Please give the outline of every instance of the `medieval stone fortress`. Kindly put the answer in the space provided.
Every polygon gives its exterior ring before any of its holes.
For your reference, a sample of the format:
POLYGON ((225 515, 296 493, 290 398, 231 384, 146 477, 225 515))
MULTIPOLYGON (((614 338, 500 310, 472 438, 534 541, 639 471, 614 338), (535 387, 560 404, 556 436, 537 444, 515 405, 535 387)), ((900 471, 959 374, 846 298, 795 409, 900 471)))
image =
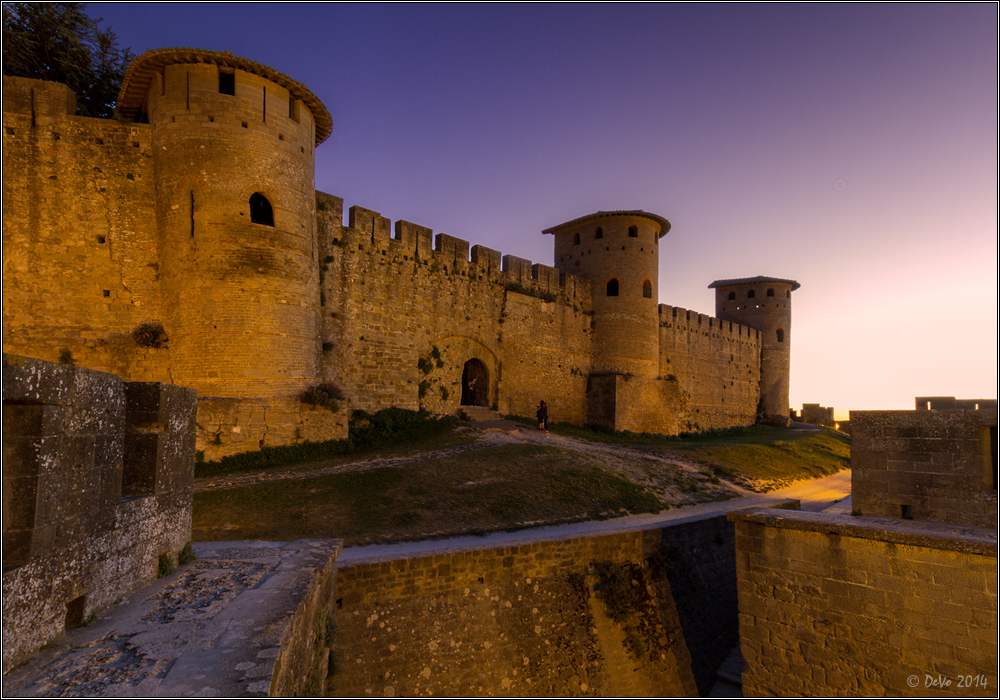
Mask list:
POLYGON ((334 381, 354 408, 372 411, 391 406, 453 414, 462 403, 488 406, 507 414, 532 415, 540 399, 546 401, 555 420, 664 434, 748 425, 760 418, 787 421, 793 280, 764 277, 716 281, 715 317, 657 303, 659 248, 671 225, 664 217, 642 211, 600 211, 544 230, 554 241, 554 266, 533 263, 402 220, 393 225, 377 212, 352 206, 345 227, 342 199, 314 190, 314 151, 332 132, 331 114, 306 87, 268 67, 225 53, 188 49, 145 52, 127 71, 118 103, 126 122, 74 116, 74 96, 65 85, 17 78, 4 78, 4 351, 113 372, 130 381, 166 381, 198 390, 198 446, 208 459, 269 445, 344 437, 347 416, 305 408, 295 397, 310 385, 334 381), (162 325, 163 335, 139 344, 132 332, 142 324, 162 325))
POLYGON ((339 385, 351 409, 422 408, 441 415, 475 405, 523 417, 544 399, 557 420, 666 434, 788 420, 791 296, 797 281, 763 276, 717 281, 714 317, 658 303, 658 254, 671 223, 646 211, 599 211, 543 230, 554 239, 554 265, 537 264, 354 205, 344 214, 342 200, 313 189, 314 149, 332 133, 330 113, 306 87, 264 66, 223 52, 168 48, 143 54, 128 69, 118 102, 124 121, 78 117, 66 85, 4 76, 3 657, 4 695, 415 695, 692 696, 709 692, 729 644, 739 643, 744 665, 736 681, 745 695, 997 695, 997 418, 995 401, 918 396, 917 410, 852 412, 852 509, 816 512, 783 498, 610 527, 547 535, 536 531, 507 543, 419 549, 400 555, 343 552, 341 539, 199 543, 189 564, 195 451, 212 459, 261 447, 344 437, 349 414, 309 408, 297 396, 323 381, 339 385), (629 637, 594 591, 595 562, 626 566, 639 597, 628 614, 643 635, 629 637))

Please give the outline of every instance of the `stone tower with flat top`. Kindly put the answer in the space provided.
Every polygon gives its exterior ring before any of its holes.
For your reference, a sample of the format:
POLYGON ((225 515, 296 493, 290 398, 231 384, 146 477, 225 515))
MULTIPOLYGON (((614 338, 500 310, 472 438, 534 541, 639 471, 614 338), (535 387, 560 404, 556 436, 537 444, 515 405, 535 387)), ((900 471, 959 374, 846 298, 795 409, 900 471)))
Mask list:
POLYGON ((627 374, 650 379, 659 376, 659 340, 657 311, 658 289, 659 241, 670 229, 670 222, 661 216, 639 210, 629 211, 601 211, 546 229, 542 233, 554 235, 554 265, 561 273, 582 277, 592 282, 594 311, 592 374, 627 374))
POLYGON ((760 412, 764 420, 784 425, 789 423, 791 293, 799 288, 800 284, 793 280, 761 276, 749 278, 718 280, 708 286, 716 290, 716 316, 721 319, 739 323, 758 330, 761 335, 760 382, 760 412))

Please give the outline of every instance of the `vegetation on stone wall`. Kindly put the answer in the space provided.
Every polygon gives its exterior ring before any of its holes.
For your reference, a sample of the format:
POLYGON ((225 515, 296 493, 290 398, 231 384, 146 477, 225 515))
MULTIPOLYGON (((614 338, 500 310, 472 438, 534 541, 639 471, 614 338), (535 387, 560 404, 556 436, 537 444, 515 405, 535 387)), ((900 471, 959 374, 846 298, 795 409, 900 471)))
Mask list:
POLYGON ((338 386, 330 382, 324 382, 308 388, 299 394, 298 398, 304 404, 316 407, 322 407, 334 412, 339 410, 339 402, 344 399, 343 393, 338 386))
POLYGON ((629 656, 638 661, 648 657, 655 658, 667 650, 668 645, 658 624, 658 616, 646 584, 646 573, 640 564, 630 561, 622 563, 603 561, 590 564, 597 581, 594 586, 595 595, 603 603, 608 616, 620 624, 625 634, 623 645, 629 656))
POLYGON ((136 326, 132 332, 132 337, 136 344, 141 347, 152 348, 160 348, 165 339, 165 332, 163 326, 156 322, 145 322, 136 326))
POLYGON ((189 564, 197 559, 197 556, 194 551, 190 541, 185 544, 185 546, 178 555, 178 565, 184 565, 189 564))
POLYGON ((158 562, 158 579, 174 573, 175 567, 173 560, 168 554, 160 554, 158 562))
POLYGON ((101 19, 91 19, 85 12, 84 3, 4 3, 3 50, 3 74, 67 84, 75 93, 79 112, 85 117, 113 117, 118 94, 126 69, 134 57, 129 49, 119 47, 115 33, 110 29, 100 29, 101 19))

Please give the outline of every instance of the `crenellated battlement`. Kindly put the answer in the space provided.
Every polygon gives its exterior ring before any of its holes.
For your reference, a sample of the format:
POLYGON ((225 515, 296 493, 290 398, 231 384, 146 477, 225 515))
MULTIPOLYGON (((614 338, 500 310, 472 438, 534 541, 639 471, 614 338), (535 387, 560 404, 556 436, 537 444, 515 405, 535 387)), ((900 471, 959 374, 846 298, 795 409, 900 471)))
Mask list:
MULTIPOLYGON (((590 299, 592 285, 590 281, 578 276, 561 272, 556 268, 497 251, 481 245, 471 245, 469 241, 443 233, 434 233, 433 229, 401 219, 394 224, 379 212, 355 205, 348 209, 348 225, 341 227, 342 243, 349 250, 364 251, 368 245, 375 250, 430 264, 439 263, 444 269, 462 274, 479 274, 500 284, 517 285, 528 291, 544 295, 564 296, 569 302, 590 299)), ((333 198, 336 202, 342 213, 342 199, 333 198)))
POLYGON ((759 299, 751 310, 717 305, 714 316, 658 303, 660 238, 671 228, 666 218, 640 210, 599 211, 541 232, 553 234, 553 257, 544 265, 357 205, 345 209, 343 199, 315 190, 314 148, 329 136, 332 122, 325 105, 302 85, 268 68, 224 52, 167 48, 142 55, 129 70, 118 108, 131 122, 75 117, 75 95, 63 84, 4 77, 4 250, 15 256, 5 285, 4 349, 121 373, 134 380, 164 379, 199 390, 198 447, 212 458, 268 444, 343 437, 347 420, 320 418, 294 398, 316 382, 335 382, 352 408, 373 411, 392 406, 452 413, 463 405, 489 405, 510 414, 530 415, 543 397, 557 420, 668 433, 752 424, 762 399, 769 418, 787 416, 791 294, 798 282, 757 276, 716 282, 717 295, 759 299), (161 323, 170 345, 151 349, 133 342, 134 327, 161 323), (598 385, 588 380, 592 375, 626 377, 598 385))
POLYGON ((726 337, 742 342, 751 341, 760 341, 760 331, 749 327, 683 308, 659 303, 658 309, 660 327, 665 328, 675 328, 692 332, 701 332, 707 335, 726 337))

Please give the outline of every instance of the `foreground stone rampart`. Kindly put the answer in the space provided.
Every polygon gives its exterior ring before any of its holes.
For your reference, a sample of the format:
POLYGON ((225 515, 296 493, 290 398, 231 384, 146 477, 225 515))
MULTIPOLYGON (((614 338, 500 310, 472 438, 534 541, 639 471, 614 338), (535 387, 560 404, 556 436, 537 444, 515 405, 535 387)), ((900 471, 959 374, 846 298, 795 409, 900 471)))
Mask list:
POLYGON ((739 591, 740 640, 744 660, 743 691, 744 696, 997 696, 997 536, 995 531, 930 523, 815 513, 750 509, 728 516, 736 523, 736 566, 739 591))
POLYGON ((160 383, 124 382, 115 375, 4 354, 3 373, 3 672, 66 632, 156 578, 160 562, 175 562, 191 533, 196 391, 160 383))
MULTIPOLYGON (((331 694, 360 697, 407 696, 692 696, 709 692, 719 665, 737 642, 734 530, 724 515, 691 518, 648 529, 624 529, 601 534, 533 539, 516 545, 461 548, 430 555, 339 563, 337 571, 337 668, 330 682, 331 694), (623 587, 608 586, 611 604, 620 603, 627 614, 612 619, 608 602, 594 587, 602 587, 601 566, 623 573, 623 587)), ((797 501, 784 501, 775 507, 798 507, 797 501)))
POLYGON ((976 410, 851 411, 852 444, 851 449, 853 507, 856 513, 866 516, 906 518, 995 529, 997 525, 997 410, 993 408, 976 410))
POLYGON ((133 594, 89 625, 71 630, 68 636, 4 678, 4 696, 225 697, 257 697, 322 696, 326 689, 330 641, 334 634, 332 607, 335 591, 334 562, 341 548, 341 540, 300 540, 289 542, 234 541, 196 544, 198 559, 133 594))

